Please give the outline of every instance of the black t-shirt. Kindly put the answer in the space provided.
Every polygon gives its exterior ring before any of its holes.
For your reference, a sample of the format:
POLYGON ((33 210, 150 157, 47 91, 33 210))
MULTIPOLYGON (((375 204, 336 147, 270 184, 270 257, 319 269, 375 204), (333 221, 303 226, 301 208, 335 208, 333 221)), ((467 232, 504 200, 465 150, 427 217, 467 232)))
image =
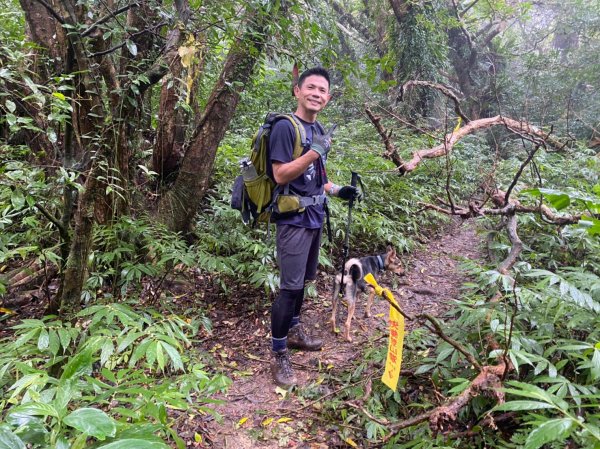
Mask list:
MULTIPOLYGON (((295 128, 289 120, 281 119, 276 122, 271 132, 269 143, 269 153, 271 161, 286 163, 292 161, 295 139, 295 128)), ((324 194, 324 185, 328 182, 324 167, 327 158, 323 158, 323 168, 319 159, 315 161, 298 177, 289 183, 290 189, 293 193, 302 196, 312 196, 324 194)), ((275 217, 276 224, 288 224, 313 229, 322 227, 324 215, 324 205, 317 205, 309 207, 302 213, 284 217, 275 217)), ((306 131, 307 144, 302 154, 306 153, 312 141, 313 132, 320 133, 317 123, 309 123, 299 119, 306 131)), ((272 177, 272 167, 268 166, 268 175, 272 177)))

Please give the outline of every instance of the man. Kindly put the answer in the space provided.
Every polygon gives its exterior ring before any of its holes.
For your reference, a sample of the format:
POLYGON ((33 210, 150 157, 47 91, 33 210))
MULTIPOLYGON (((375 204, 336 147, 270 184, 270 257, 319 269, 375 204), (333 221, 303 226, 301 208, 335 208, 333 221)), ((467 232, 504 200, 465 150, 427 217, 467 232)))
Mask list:
POLYGON ((300 213, 274 215, 277 229, 276 236, 277 257, 280 270, 280 292, 272 306, 271 318, 273 361, 271 369, 275 383, 286 388, 298 384, 291 366, 288 348, 315 351, 321 350, 322 341, 306 334, 299 319, 303 302, 305 282, 316 278, 321 235, 325 212, 324 193, 347 200, 357 195, 357 188, 350 186, 340 187, 328 181, 325 171, 325 165, 335 124, 325 135, 316 123, 318 113, 322 111, 330 99, 330 80, 328 72, 319 66, 303 72, 293 90, 298 104, 295 115, 306 130, 307 143, 301 156, 296 159, 292 158, 295 139, 295 133, 292 123, 287 120, 279 120, 272 129, 269 145, 272 177, 280 189, 287 185, 294 194, 304 197, 313 197, 315 204, 307 207, 300 213))

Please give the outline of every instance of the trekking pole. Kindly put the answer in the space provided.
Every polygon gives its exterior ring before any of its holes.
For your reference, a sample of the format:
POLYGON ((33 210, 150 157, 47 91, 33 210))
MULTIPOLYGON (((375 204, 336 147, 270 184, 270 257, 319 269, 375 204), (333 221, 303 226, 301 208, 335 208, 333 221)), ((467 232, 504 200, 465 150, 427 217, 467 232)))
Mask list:
MULTIPOLYGON (((343 293, 344 289, 344 276, 345 264, 348 258, 349 250, 349 240, 352 217, 351 214, 355 199, 353 195, 350 199, 348 203, 348 214, 346 230, 345 238, 343 248, 343 256, 341 270, 341 274, 340 293, 344 294, 343 293)), ((359 179, 359 175, 355 172, 351 172, 351 186, 356 187, 359 179)))

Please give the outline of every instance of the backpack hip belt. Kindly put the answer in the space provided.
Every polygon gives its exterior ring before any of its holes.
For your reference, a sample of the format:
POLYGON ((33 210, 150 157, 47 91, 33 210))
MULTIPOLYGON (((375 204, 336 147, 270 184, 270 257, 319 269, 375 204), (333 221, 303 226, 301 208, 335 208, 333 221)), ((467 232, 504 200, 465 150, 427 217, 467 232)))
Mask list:
POLYGON ((326 205, 328 201, 328 196, 324 193, 319 195, 309 196, 301 196, 292 192, 288 183, 283 188, 281 193, 275 191, 274 200, 272 204, 272 210, 278 214, 297 213, 302 213, 306 207, 318 205, 326 205))
POLYGON ((317 205, 326 204, 328 203, 328 199, 327 195, 323 194, 322 195, 318 195, 307 197, 299 197, 300 206, 303 208, 305 207, 317 205))

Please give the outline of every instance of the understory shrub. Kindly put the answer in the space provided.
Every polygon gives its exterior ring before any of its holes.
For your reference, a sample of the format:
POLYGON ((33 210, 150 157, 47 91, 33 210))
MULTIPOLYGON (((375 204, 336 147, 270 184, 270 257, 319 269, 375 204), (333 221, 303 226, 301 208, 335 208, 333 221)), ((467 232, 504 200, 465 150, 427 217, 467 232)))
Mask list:
POLYGON ((4 351, 0 355, 0 413, 2 420, 0 427, 0 447, 15 449, 52 447, 63 449, 101 448, 106 449, 158 449, 171 447, 166 443, 173 443, 180 449, 185 447, 184 441, 178 437, 169 409, 189 414, 213 413, 211 395, 226 389, 231 381, 223 375, 211 373, 200 361, 191 344, 200 327, 200 320, 148 310, 140 311, 125 303, 95 304, 80 312, 74 322, 62 321, 50 315, 41 319, 27 319, 14 326, 14 337, 0 342, 4 351))

